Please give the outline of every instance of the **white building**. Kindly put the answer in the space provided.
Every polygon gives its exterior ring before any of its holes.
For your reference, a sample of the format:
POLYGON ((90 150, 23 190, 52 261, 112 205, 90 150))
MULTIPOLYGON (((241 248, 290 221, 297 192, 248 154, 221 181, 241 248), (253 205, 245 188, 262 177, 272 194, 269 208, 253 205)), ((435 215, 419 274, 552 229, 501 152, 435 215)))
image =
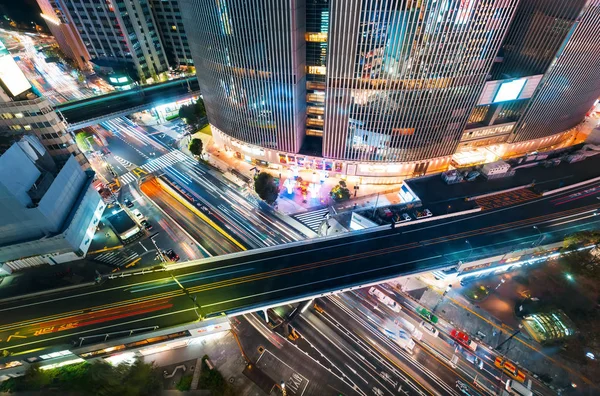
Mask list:
POLYGON ((70 157, 58 172, 43 146, 29 135, 11 146, 0 158, 0 239, 0 272, 9 273, 17 269, 45 264, 53 264, 75 260, 85 256, 105 206, 97 191, 91 186, 94 176, 93 172, 83 171, 74 157, 70 157))

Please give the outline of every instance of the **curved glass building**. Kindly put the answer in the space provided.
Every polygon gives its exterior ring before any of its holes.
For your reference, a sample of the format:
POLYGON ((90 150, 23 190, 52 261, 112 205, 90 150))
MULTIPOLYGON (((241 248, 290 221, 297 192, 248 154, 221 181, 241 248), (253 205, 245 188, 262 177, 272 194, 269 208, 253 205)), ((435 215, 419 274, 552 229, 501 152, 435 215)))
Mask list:
MULTIPOLYGON (((595 63, 596 55, 584 43, 594 22, 598 0, 566 2, 559 0, 180 0, 202 91, 215 140, 240 158, 260 163, 266 162, 365 177, 408 176, 443 170, 452 162, 456 166, 494 160, 494 152, 481 154, 481 147, 504 145, 545 136, 547 128, 543 100, 565 76, 578 84, 589 84, 594 75, 575 72, 572 62, 582 50, 590 50, 585 62, 595 63), (556 77, 544 76, 551 71, 556 77)), ((580 104, 582 109, 599 90, 592 87, 580 104)), ((582 117, 579 111, 573 118, 560 124, 560 128, 572 127, 572 121, 582 117)), ((558 109, 563 110, 569 99, 566 93, 558 109)))

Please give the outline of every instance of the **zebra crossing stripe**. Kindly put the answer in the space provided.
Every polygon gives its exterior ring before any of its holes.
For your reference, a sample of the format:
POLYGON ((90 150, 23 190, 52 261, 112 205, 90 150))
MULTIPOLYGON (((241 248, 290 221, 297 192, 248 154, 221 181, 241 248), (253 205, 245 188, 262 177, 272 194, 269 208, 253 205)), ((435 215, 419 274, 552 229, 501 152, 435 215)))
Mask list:
POLYGON ((299 214, 291 216, 314 231, 318 231, 322 223, 325 218, 325 216, 329 211, 327 208, 318 210, 299 214))

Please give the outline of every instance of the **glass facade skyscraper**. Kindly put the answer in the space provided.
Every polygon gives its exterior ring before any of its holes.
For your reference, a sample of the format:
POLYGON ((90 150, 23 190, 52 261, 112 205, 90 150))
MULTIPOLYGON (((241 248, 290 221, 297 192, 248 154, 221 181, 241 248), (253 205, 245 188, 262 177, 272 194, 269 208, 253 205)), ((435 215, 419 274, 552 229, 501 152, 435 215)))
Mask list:
POLYGON ((359 176, 408 176, 443 170, 451 163, 458 167, 499 158, 510 149, 503 147, 529 140, 540 140, 528 148, 552 147, 563 131, 579 123, 600 92, 594 67, 597 63, 592 34, 599 0, 348 0, 259 0, 249 3, 241 0, 182 0, 185 28, 189 32, 193 57, 216 142, 236 152, 240 158, 359 176), (481 148, 500 145, 504 148, 482 153, 481 148), (575 103, 577 110, 567 115, 569 103, 575 103), (554 134, 555 140, 542 140, 554 134))
POLYGON ((288 152, 298 152, 304 136, 304 126, 306 115, 306 92, 304 34, 305 30, 304 1, 288 0, 256 0, 249 2, 242 0, 183 0, 180 5, 188 11, 184 13, 184 24, 189 33, 192 52, 209 120, 214 127, 232 137, 246 143, 288 152))

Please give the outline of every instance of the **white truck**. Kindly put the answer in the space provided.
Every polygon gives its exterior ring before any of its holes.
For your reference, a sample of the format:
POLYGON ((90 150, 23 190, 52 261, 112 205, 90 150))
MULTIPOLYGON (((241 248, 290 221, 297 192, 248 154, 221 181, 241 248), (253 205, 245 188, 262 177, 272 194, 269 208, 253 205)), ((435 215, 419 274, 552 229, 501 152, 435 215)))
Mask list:
POLYGON ((388 329, 384 329, 385 335, 397 344, 407 352, 409 352, 412 356, 415 344, 410 335, 404 330, 400 328, 396 333, 388 329))
POLYGON ((397 313, 401 311, 401 308, 399 304, 391 298, 375 287, 371 287, 368 291, 369 295, 376 297, 378 301, 384 304, 389 308, 395 312, 397 313))

